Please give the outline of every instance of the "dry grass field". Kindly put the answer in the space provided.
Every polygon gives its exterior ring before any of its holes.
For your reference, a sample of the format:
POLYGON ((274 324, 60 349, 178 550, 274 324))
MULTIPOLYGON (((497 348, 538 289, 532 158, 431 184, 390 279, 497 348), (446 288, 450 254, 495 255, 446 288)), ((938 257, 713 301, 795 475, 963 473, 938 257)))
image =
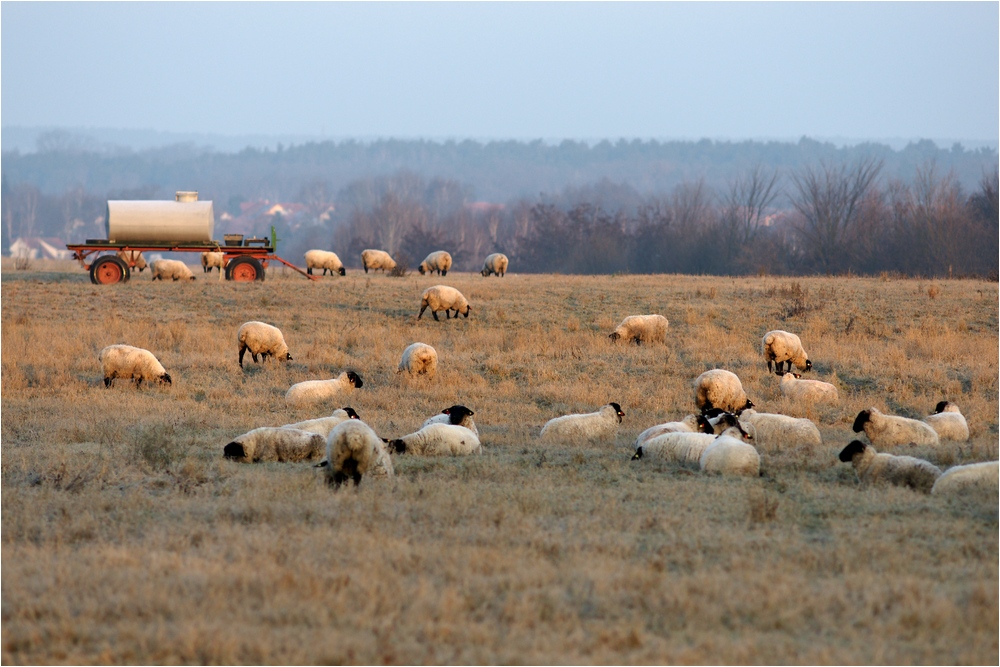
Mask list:
POLYGON ((2 265, 2 642, 3 663, 546 663, 996 664, 998 660, 998 498, 941 499, 896 487, 862 487, 836 454, 853 438, 852 419, 865 406, 919 418, 945 398, 959 404, 972 430, 971 442, 895 451, 925 458, 941 467, 998 458, 998 287, 996 282, 837 278, 516 275, 485 279, 477 274, 394 278, 355 271, 314 284, 291 272, 274 271, 263 284, 232 284, 199 275, 196 283, 150 283, 148 271, 124 285, 94 287, 79 266, 36 262, 28 272, 2 265), (349 404, 383 437, 399 437, 454 402, 474 408, 485 454, 467 458, 394 457, 398 477, 333 492, 309 464, 238 464, 222 459, 222 445, 245 430, 317 417, 349 404), (714 366, 735 371, 760 410, 811 417, 825 439, 821 449, 763 451, 760 479, 715 478, 658 461, 630 461, 632 440, 646 427, 694 412, 691 379, 714 366), (774 327, 799 332, 816 366, 810 376, 838 385, 841 404, 805 412, 782 397, 760 354, 760 335, 774 327), (541 446, 537 431, 552 416, 593 410, 613 400, 627 413, 614 445, 541 446), (175 380, 171 388, 103 387, 97 351, 123 341, 153 351, 175 380), (255 318, 281 327, 295 361, 237 367, 236 328, 255 318), (365 387, 321 409, 288 410, 282 395, 293 382, 331 377, 349 367, 363 375, 365 387), (606 336, 624 315, 660 312, 671 321, 667 345, 613 346, 606 336), (440 282, 458 287, 473 304, 469 320, 416 320, 421 290, 440 282), (441 356, 436 379, 408 379, 394 373, 402 350, 415 340, 432 344, 441 356))

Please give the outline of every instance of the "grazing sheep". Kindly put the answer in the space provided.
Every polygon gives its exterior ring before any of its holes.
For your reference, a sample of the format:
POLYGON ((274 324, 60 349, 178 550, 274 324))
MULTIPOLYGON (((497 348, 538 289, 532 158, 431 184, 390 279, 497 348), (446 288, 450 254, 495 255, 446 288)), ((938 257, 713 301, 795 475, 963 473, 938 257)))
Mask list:
POLYGON ((324 438, 324 443, 331 430, 338 424, 349 419, 361 419, 352 407, 345 407, 340 409, 335 410, 331 416, 303 421, 283 426, 280 428, 296 429, 313 433, 320 435, 324 438))
POLYGON ((644 442, 636 447, 632 460, 648 459, 657 460, 663 460, 691 467, 698 467, 702 453, 716 438, 715 434, 688 432, 669 432, 654 437, 644 442))
POLYGON ((219 268, 220 277, 224 271, 226 263, 224 253, 220 251, 201 252, 201 262, 203 269, 203 273, 210 273, 213 268, 219 268))
POLYGON ((127 251, 123 249, 120 249, 116 252, 116 256, 128 265, 132 265, 141 272, 147 267, 147 262, 140 251, 132 250, 127 251))
POLYGON ((418 270, 421 275, 437 271, 441 276, 445 276, 452 265, 452 257, 448 252, 441 250, 430 253, 418 266, 418 270))
POLYGON ((196 279, 188 266, 184 263, 178 260, 160 259, 153 263, 151 271, 153 281, 158 280, 170 279, 174 281, 183 280, 194 280, 196 279))
POLYGON ((796 402, 823 403, 836 403, 840 400, 837 388, 832 384, 816 380, 802 380, 800 374, 781 371, 776 374, 781 375, 780 388, 783 395, 796 402))
POLYGON ((945 401, 941 401, 936 405, 935 412, 921 420, 930 425, 938 434, 940 440, 968 441, 970 435, 967 421, 955 404, 945 401))
POLYGON ((254 363, 258 361, 257 356, 261 355, 261 361, 265 361, 268 356, 272 356, 281 361, 292 360, 282 333, 277 327, 258 321, 253 321, 242 324, 238 330, 239 364, 241 368, 245 352, 249 350, 254 363))
POLYGON ((324 453, 327 439, 320 434, 288 427, 261 427, 239 436, 224 447, 224 458, 244 463, 314 461, 320 459, 324 453))
POLYGON ((424 374, 432 378, 436 372, 438 357, 436 350, 432 346, 418 342, 410 345, 403 351, 397 370, 397 374, 405 371, 411 375, 424 374))
POLYGON ((336 253, 317 249, 313 249, 306 252, 304 256, 308 274, 312 275, 313 269, 322 269, 324 277, 329 269, 331 275, 337 273, 342 276, 346 275, 346 271, 341 261, 336 253))
POLYGON ((108 345, 99 352, 99 360, 102 365, 105 387, 110 387, 115 378, 124 378, 136 380, 136 386, 140 387, 143 380, 150 382, 161 382, 171 386, 172 382, 170 375, 166 373, 165 369, 150 351, 124 344, 108 345))
POLYGON ((934 484, 931 490, 932 495, 966 495, 972 492, 983 492, 992 495, 995 501, 1000 485, 1000 462, 996 461, 984 462, 957 466, 950 468, 941 475, 934 484))
POLYGON ((695 404, 703 413, 713 408, 717 408, 737 414, 746 409, 754 407, 754 403, 746 396, 739 378, 732 372, 720 369, 714 369, 705 372, 698 376, 693 383, 695 394, 695 404))
POLYGON ((369 269, 376 270, 391 271, 396 268, 396 263, 388 253, 382 250, 366 249, 361 254, 364 271, 368 273, 369 269))
POLYGON ((481 274, 484 278, 492 274, 502 278, 507 270, 509 263, 507 256, 501 253, 492 253, 486 257, 481 274))
POLYGON ((389 442, 388 446, 391 451, 427 456, 462 456, 482 452, 482 447, 477 434, 465 427, 451 424, 433 423, 423 427, 418 431, 389 442))
POLYGON ((423 423, 422 428, 431 424, 438 423, 450 424, 464 427, 469 429, 478 437, 478 430, 472 417, 475 413, 468 408, 462 405, 454 405, 443 410, 440 414, 430 417, 423 423))
POLYGON ((740 413, 739 420, 742 425, 749 424, 753 426, 756 446, 762 448, 786 448, 796 446, 819 447, 822 443, 821 435, 817 427, 811 420, 803 418, 795 418, 781 414, 759 413, 751 408, 740 413))
POLYGON ((684 420, 664 423, 648 428, 638 435, 634 443, 634 447, 637 448, 647 441, 660 435, 668 433, 692 433, 696 432, 705 433, 712 433, 712 426, 704 415, 687 415, 684 420))
POLYGON ((442 310, 446 313, 446 319, 451 319, 450 310, 454 310, 456 320, 460 312, 468 319, 471 308, 466 299, 457 289, 442 284, 428 288, 422 293, 421 308, 417 319, 419 320, 426 309, 430 307, 435 321, 440 321, 436 313, 442 310))
POLYGON ((624 317, 622 321, 608 337, 614 342, 622 339, 628 342, 633 342, 638 345, 644 342, 654 342, 665 343, 669 323, 666 318, 658 314, 638 315, 624 317))
POLYGON ((885 453, 877 453, 874 447, 855 439, 839 453, 839 461, 852 463, 859 481, 865 484, 884 482, 899 486, 905 486, 924 493, 930 493, 936 481, 942 474, 940 469, 927 461, 908 456, 897 456, 885 453))
POLYGON ((360 420, 351 419, 338 424, 330 433, 327 439, 325 461, 320 464, 325 470, 328 483, 336 487, 351 479, 357 487, 360 483, 364 474, 394 476, 394 470, 391 460, 383 442, 369 426, 360 420))
POLYGON ((337 378, 326 380, 318 380, 302 382, 292 385, 286 393, 286 404, 292 407, 297 407, 329 400, 342 393, 349 393, 355 389, 363 386, 362 378, 353 371, 344 371, 337 378))
POLYGON ((746 430, 737 425, 729 428, 720 435, 704 450, 699 461, 700 469, 705 472, 729 475, 758 477, 760 473, 760 457, 754 446, 748 442, 754 439, 752 426, 746 430))
POLYGON ((852 427, 855 434, 864 431, 872 445, 881 448, 910 444, 936 446, 941 442, 937 433, 929 424, 922 421, 884 414, 872 407, 861 411, 857 416, 852 427))
POLYGON ((762 350, 767 363, 768 372, 771 372, 772 362, 775 362, 775 372, 783 370, 783 366, 787 363, 787 370, 790 371, 793 364, 801 371, 807 371, 812 369, 812 364, 802 346, 800 338, 796 335, 782 330, 775 330, 766 333, 762 339, 762 350))
POLYGON ((548 442, 573 442, 579 440, 600 441, 613 440, 624 415, 619 403, 612 402, 602 407, 597 412, 582 414, 573 414, 554 418, 545 424, 540 433, 540 440, 548 442))

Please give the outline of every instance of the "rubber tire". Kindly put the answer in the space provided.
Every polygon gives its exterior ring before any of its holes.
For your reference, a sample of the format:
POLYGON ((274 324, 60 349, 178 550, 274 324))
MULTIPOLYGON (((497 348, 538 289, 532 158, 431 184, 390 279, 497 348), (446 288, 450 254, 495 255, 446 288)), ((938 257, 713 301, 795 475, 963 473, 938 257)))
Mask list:
POLYGON ((240 282, 265 281, 265 271, 261 263, 255 257, 243 256, 232 259, 226 266, 225 273, 226 280, 232 280, 240 282))
POLYGON ((117 257, 112 255, 105 255, 96 259, 92 264, 90 268, 90 277, 93 284, 104 285, 122 282, 128 282, 130 279, 130 270, 127 264, 117 257))

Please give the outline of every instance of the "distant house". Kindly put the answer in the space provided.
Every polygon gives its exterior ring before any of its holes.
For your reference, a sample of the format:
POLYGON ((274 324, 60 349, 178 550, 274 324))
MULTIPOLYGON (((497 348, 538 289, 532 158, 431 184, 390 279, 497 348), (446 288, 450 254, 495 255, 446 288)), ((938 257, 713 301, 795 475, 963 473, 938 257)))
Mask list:
POLYGON ((23 257, 29 259, 72 259, 73 255, 66 247, 65 243, 60 239, 52 237, 45 238, 37 237, 19 237, 9 246, 9 253, 11 257, 23 257))

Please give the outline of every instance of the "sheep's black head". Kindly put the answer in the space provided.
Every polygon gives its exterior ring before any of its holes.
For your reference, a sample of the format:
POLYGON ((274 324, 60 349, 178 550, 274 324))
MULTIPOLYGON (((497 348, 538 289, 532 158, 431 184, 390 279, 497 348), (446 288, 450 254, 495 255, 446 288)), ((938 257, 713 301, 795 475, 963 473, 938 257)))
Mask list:
POLYGON ((707 408, 702 414, 709 419, 713 419, 719 417, 727 411, 717 407, 707 408))
POLYGON ((620 334, 616 332, 612 332, 608 337, 612 342, 616 342, 621 338, 620 334))
POLYGON ((401 454, 405 453, 406 449, 406 443, 401 439, 397 439, 389 442, 387 447, 392 451, 401 454))
POLYGON ((705 433, 713 433, 714 429, 712 425, 706 417, 705 415, 699 415, 696 417, 697 425, 696 432, 705 433))
POLYGON ((854 456, 863 453, 868 446, 864 443, 858 440, 854 440, 845 447, 839 454, 839 460, 842 462, 851 462, 854 456))
POLYGON ((935 414, 943 413, 949 405, 949 401, 940 401, 935 408, 935 414))
POLYGON ((466 304, 466 308, 464 313, 463 314, 465 318, 468 318, 471 311, 471 306, 466 304))
POLYGON ((805 365, 805 370, 807 371, 811 370, 813 366, 811 360, 807 359, 805 365))
POLYGON ((744 410, 750 409, 755 407, 755 404, 748 398, 745 404, 736 411, 737 415, 741 414, 744 410))
POLYGON ((470 416, 475 415, 473 411, 462 405, 454 405, 442 411, 442 414, 448 415, 450 423, 454 425, 460 425, 466 416, 470 416))
POLYGON ((636 449, 636 451, 631 459, 632 460, 638 460, 642 458, 643 458, 643 449, 641 446, 636 449))
POLYGON ((622 410, 621 406, 617 403, 613 402, 608 403, 615 409, 617 418, 619 423, 621 423, 623 418, 625 414, 622 410))
POLYGON ((227 444, 224 448, 224 458, 232 460, 237 460, 245 458, 245 450, 243 444, 234 441, 227 444))
POLYGON ((425 274, 427 270, 426 267, 426 263, 422 263, 418 266, 418 270, 421 275, 425 274))
POLYGON ((172 380, 169 374, 165 373, 164 373, 157 379, 161 382, 168 385, 172 385, 172 380))
POLYGON ((352 371, 347 371, 347 377, 348 381, 356 388, 360 388, 363 387, 363 383, 362 379, 359 375, 352 371))
MULTIPOLYGON (((732 427, 739 427, 742 432, 743 430, 736 415, 732 413, 724 412, 717 417, 717 425, 721 425, 722 430, 732 427)), ((714 429, 708 432, 714 432, 714 429)))
POLYGON ((346 275, 346 271, 344 267, 341 267, 338 272, 339 272, 339 275, 344 276, 346 275))
POLYGON ((196 277, 192 275, 189 279, 192 281, 196 280, 196 277))
POLYGON ((871 409, 865 409, 858 413, 853 425, 852 430, 857 433, 862 431, 865 424, 869 422, 871 417, 871 409))
POLYGON ((342 408, 349 418, 350 419, 360 420, 360 417, 352 407, 347 406, 347 407, 342 408))

